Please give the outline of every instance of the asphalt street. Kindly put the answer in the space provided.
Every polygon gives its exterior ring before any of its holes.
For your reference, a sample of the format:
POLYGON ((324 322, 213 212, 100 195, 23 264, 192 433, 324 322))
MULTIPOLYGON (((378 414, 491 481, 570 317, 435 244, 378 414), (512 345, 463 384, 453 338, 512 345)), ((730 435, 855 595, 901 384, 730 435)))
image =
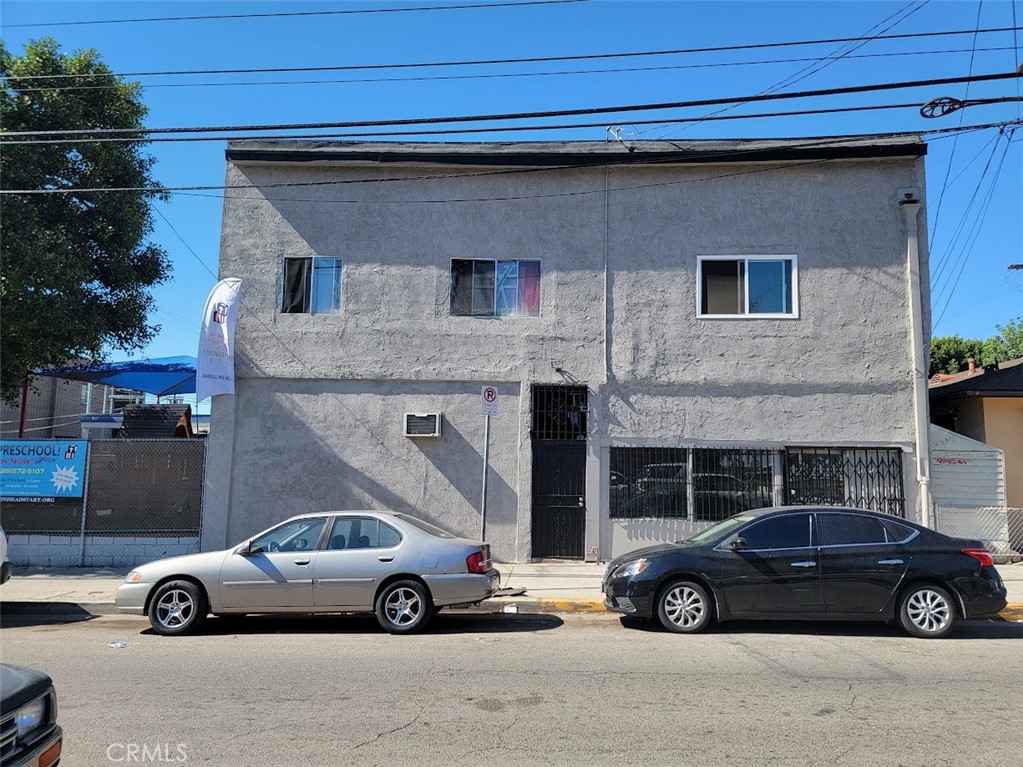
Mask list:
POLYGON ((229 765, 662 765, 702 767, 706 765, 889 765, 1018 767, 1023 761, 1018 727, 1023 718, 1023 624, 985 621, 966 622, 950 639, 916 640, 884 625, 733 623, 696 636, 677 636, 643 627, 625 627, 612 616, 441 615, 427 634, 405 637, 386 636, 369 618, 212 618, 201 636, 177 638, 156 637, 142 618, 110 616, 70 622, 50 616, 5 616, 0 634, 3 661, 47 670, 57 686, 67 766, 154 763, 229 765))

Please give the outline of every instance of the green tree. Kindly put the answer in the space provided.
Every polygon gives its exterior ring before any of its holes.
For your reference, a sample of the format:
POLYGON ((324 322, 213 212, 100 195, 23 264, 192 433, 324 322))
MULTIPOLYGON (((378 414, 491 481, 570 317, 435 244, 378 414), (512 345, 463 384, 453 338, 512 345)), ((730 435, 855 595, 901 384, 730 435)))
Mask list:
MULTIPOLYGON (((141 191, 22 194, 16 190, 95 188, 148 188, 156 186, 150 174, 154 159, 143 151, 147 143, 139 133, 139 140, 100 142, 72 141, 16 145, 17 137, 7 138, 0 162, 0 182, 5 193, 0 196, 0 398, 15 400, 26 372, 39 367, 62 365, 78 357, 101 359, 109 349, 140 349, 159 329, 146 321, 153 302, 149 288, 168 279, 169 264, 165 251, 147 240, 153 228, 151 205, 166 193, 141 191)), ((141 128, 148 110, 141 100, 141 85, 115 77, 93 49, 63 55, 57 42, 50 38, 29 42, 22 57, 14 55, 0 42, 0 134, 24 131, 85 130, 100 128, 141 128)))
POLYGON ((939 373, 953 374, 968 368, 968 360, 971 356, 980 364, 984 342, 976 339, 964 339, 958 335, 949 336, 933 338, 931 344, 931 351, 929 377, 939 373))
POLYGON ((1005 361, 1023 357, 1023 320, 1011 320, 1005 325, 996 325, 999 333, 984 341, 981 359, 984 366, 993 365, 1005 361))

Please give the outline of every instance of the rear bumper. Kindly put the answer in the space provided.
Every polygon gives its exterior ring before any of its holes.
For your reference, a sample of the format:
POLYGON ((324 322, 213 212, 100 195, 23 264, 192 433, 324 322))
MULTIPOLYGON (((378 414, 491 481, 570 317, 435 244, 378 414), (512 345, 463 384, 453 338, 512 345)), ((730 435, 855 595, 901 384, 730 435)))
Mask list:
POLYGON ((996 573, 987 577, 957 579, 953 584, 961 599, 964 610, 964 618, 977 618, 996 614, 1007 606, 1007 589, 996 573))
POLYGON ((444 574, 424 575, 423 578, 430 590, 434 606, 446 606, 481 602, 493 596, 500 586, 500 572, 492 568, 485 574, 444 574))

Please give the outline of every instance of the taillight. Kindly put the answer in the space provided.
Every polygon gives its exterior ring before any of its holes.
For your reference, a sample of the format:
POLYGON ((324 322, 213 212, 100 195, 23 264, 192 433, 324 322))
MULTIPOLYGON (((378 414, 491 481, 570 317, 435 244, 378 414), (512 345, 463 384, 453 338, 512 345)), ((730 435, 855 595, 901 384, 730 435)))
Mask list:
POLYGON ((487 565, 485 555, 481 550, 468 556, 466 562, 469 573, 486 574, 487 572, 487 565))
POLYGON ((987 549, 981 548, 969 548, 962 550, 962 553, 967 555, 979 561, 982 567, 993 566, 993 559, 991 554, 987 549))

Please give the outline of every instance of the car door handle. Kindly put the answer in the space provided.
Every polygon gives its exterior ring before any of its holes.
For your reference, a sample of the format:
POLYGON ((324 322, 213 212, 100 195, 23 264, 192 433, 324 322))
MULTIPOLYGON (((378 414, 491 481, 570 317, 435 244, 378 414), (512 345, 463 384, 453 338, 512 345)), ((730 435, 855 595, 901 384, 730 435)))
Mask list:
POLYGON ((800 561, 796 562, 790 564, 794 567, 804 567, 802 568, 811 567, 815 567, 817 563, 814 561, 800 561))
POLYGON ((310 559, 297 559, 293 560, 296 565, 304 566, 310 564, 310 559))
POLYGON ((382 555, 377 557, 379 561, 384 562, 392 562, 394 558, 393 556, 389 555, 382 555))
POLYGON ((905 563, 902 559, 895 558, 893 559, 887 559, 879 560, 877 564, 884 565, 900 565, 905 563))

